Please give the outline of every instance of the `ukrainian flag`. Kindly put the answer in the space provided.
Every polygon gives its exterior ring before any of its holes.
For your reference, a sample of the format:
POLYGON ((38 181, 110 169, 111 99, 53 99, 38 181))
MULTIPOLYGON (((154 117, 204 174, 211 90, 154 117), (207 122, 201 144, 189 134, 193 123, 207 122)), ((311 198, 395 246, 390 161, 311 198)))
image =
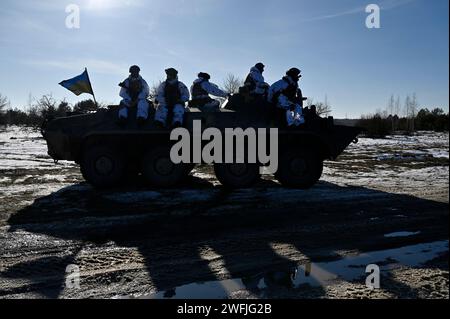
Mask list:
POLYGON ((87 70, 87 67, 84 72, 80 75, 71 79, 63 81, 59 83, 60 85, 74 93, 74 94, 78 96, 83 93, 86 93, 94 95, 94 93, 92 87, 87 70))

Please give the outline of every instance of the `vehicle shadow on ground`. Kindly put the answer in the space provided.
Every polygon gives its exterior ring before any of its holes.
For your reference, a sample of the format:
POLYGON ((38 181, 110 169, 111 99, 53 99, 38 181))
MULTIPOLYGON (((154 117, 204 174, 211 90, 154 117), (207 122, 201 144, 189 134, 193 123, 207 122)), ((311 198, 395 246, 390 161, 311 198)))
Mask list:
MULTIPOLYGON (((266 286, 265 297, 278 296, 299 296, 302 288, 293 288, 292 264, 307 260, 320 261, 339 259, 342 251, 358 252, 391 248, 424 242, 448 239, 448 204, 402 195, 392 194, 360 187, 344 187, 323 181, 309 191, 284 189, 273 181, 263 181, 251 190, 230 191, 197 178, 192 177, 182 188, 171 190, 151 190, 133 187, 119 190, 98 191, 84 183, 73 185, 42 198, 11 216, 8 221, 10 233, 21 230, 77 242, 79 248, 62 258, 52 257, 51 263, 45 258, 14 265, 1 274, 4 278, 27 279, 34 283, 28 288, 49 297, 58 297, 64 289, 65 268, 69 263, 78 263, 77 256, 83 245, 100 245, 112 241, 118 246, 136 248, 142 256, 153 287, 158 291, 166 291, 166 297, 176 293, 173 288, 191 283, 210 281, 225 278, 240 278, 250 292, 262 292, 255 284, 255 280, 265 278, 266 286), (274 250, 273 243, 282 243, 300 252, 303 257, 284 256, 274 250), (388 238, 383 235, 397 231, 421 231, 418 235, 405 238, 388 238), (45 264, 52 264, 51 268, 45 268, 45 264)), ((324 288, 316 287, 304 296, 316 298, 325 295, 324 288)), ((405 287, 413 297, 418 294, 411 288, 405 287)))

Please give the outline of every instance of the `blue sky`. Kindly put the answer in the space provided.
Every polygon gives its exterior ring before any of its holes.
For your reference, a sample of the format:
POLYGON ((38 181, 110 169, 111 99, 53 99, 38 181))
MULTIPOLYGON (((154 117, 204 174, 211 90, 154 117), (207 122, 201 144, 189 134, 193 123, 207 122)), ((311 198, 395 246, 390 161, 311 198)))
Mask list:
POLYGON ((260 60, 266 64, 266 81, 271 83, 277 80, 292 66, 299 67, 303 72, 301 84, 305 95, 322 101, 326 94, 336 117, 355 117, 385 107, 391 94, 399 95, 403 99, 408 94, 416 93, 421 106, 449 108, 449 0, 338 0, 288 0, 284 1, 228 0, 69 0, 2 0, 0 7, 0 93, 7 96, 14 107, 26 107, 30 92, 35 98, 50 92, 57 99, 65 98, 72 103, 90 97, 86 95, 75 96, 58 85, 59 81, 79 75, 87 66, 98 101, 109 103, 118 103, 118 83, 127 76, 128 67, 134 63, 141 66, 143 76, 150 84, 164 78, 164 68, 175 67, 180 71, 180 79, 190 86, 199 70, 212 74, 212 80, 220 85, 229 72, 244 78, 250 67, 260 60), (370 2, 381 6, 381 29, 367 29, 365 8, 370 2), (81 29, 66 29, 65 22, 67 15, 65 9, 68 4, 78 4, 81 10, 81 29))

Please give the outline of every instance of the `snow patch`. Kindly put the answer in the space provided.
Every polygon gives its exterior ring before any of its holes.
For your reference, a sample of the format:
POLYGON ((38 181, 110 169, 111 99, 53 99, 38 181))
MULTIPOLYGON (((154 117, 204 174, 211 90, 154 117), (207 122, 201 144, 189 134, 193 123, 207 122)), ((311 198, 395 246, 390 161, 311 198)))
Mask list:
POLYGON ((406 237, 413 236, 417 235, 421 233, 420 231, 415 232, 411 232, 404 231, 400 232, 395 232, 383 235, 385 236, 383 237, 389 238, 402 237, 406 237))
POLYGON ((8 177, 1 177, 0 179, 0 183, 7 183, 11 181, 12 180, 8 177))
POLYGON ((378 161, 411 161, 415 160, 422 161, 429 157, 432 157, 432 155, 421 153, 413 154, 415 153, 405 153, 403 154, 381 154, 376 157, 378 161))

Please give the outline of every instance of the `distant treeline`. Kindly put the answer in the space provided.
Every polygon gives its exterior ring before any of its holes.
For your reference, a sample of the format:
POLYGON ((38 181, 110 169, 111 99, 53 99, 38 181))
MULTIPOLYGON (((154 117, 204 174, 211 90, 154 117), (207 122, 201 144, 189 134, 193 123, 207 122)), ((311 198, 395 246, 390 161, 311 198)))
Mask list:
MULTIPOLYGON (((57 102, 51 95, 44 95, 44 96, 30 105, 24 110, 16 108, 8 108, 9 105, 6 100, 3 98, 3 103, 0 104, 0 125, 19 125, 40 127, 39 126, 43 123, 44 119, 62 117, 77 114, 83 114, 89 112, 96 111, 98 107, 93 100, 85 100, 77 103, 73 106, 69 105, 66 101, 57 102)), ((2 99, 0 94, 0 103, 2 99)))
POLYGON ((401 132, 410 133, 418 130, 431 131, 449 131, 449 114, 444 112, 442 108, 435 108, 431 110, 424 108, 419 108, 419 104, 415 92, 410 96, 408 94, 402 104, 399 95, 395 98, 392 94, 388 101, 386 109, 382 111, 381 109, 377 110, 375 114, 363 116, 355 125, 366 128, 366 135, 373 137, 383 137, 394 133, 401 132))
MULTIPOLYGON (((373 137, 382 137, 397 132, 412 132, 417 130, 432 131, 449 131, 449 114, 444 112, 442 108, 436 108, 431 110, 424 108, 417 112, 417 104, 415 94, 412 98, 407 97, 405 103, 404 116, 392 115, 388 112, 397 112, 398 115, 401 111, 399 97, 395 103, 393 96, 389 101, 387 109, 383 111, 379 110, 374 114, 363 116, 353 124, 367 129, 366 135, 373 137)), ((10 108, 8 100, 0 94, 0 125, 22 125, 39 127, 46 118, 54 118, 96 111, 100 106, 96 105, 92 99, 79 102, 72 106, 65 101, 58 102, 50 95, 45 95, 31 104, 24 110, 16 108, 10 108)))
POLYGON ((362 117, 361 119, 357 121, 356 125, 366 129, 366 135, 372 137, 383 137, 398 132, 411 132, 419 130, 420 131, 436 131, 440 132, 449 131, 449 113, 445 114, 441 108, 436 108, 431 111, 426 108, 420 110, 415 117, 400 117, 396 115, 383 116, 382 114, 376 114, 362 117))

